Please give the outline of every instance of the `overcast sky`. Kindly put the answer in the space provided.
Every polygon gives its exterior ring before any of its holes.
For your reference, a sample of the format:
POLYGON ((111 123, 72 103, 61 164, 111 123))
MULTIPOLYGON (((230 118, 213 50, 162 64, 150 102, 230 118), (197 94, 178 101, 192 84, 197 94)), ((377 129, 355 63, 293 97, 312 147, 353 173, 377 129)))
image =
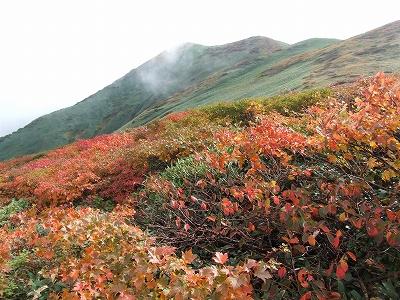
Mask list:
POLYGON ((341 0, 330 1, 312 0, 247 1, 221 0, 183 1, 173 0, 147 1, 55 0, 1 0, 0 5, 0 137, 28 123, 40 115, 74 104, 107 85, 160 52, 185 42, 193 42, 208 45, 221 44, 257 35, 266 36, 289 43, 293 43, 312 37, 327 37, 344 39, 396 20, 400 18, 400 0, 359 1, 341 0))

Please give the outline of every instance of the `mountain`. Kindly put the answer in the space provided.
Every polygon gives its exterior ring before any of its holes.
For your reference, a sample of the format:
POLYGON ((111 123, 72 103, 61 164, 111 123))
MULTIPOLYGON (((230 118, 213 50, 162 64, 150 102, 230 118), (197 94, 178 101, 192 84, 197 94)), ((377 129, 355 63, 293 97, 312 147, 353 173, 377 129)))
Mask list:
POLYGON ((170 51, 166 51, 135 69, 105 88, 75 105, 41 117, 10 135, 0 138, 0 160, 20 155, 38 152, 69 143, 77 139, 90 137, 144 124, 171 112, 222 100, 232 100, 263 95, 275 95, 287 90, 298 90, 326 85, 332 82, 352 81, 362 74, 367 75, 382 70, 388 72, 400 72, 400 20, 374 30, 343 41, 331 39, 311 39, 292 45, 262 37, 254 37, 236 42, 218 46, 206 46, 188 43, 170 51))

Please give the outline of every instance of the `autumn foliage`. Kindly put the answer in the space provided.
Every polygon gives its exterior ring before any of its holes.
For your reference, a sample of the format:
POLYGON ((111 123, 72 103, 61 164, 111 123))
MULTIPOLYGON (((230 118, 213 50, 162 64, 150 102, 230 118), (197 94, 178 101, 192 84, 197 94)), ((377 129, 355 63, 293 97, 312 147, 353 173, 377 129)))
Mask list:
POLYGON ((4 242, 0 243, 0 298, 15 299, 30 297, 37 299, 360 299, 378 297, 395 299, 399 297, 400 245, 399 173, 400 167, 400 87, 397 78, 380 73, 375 76, 336 90, 335 97, 306 97, 305 105, 287 105, 297 111, 283 109, 264 99, 250 99, 235 106, 221 105, 171 115, 150 125, 130 131, 78 142, 37 157, 26 157, 0 163, 1 233, 4 242), (116 202, 111 212, 93 208, 94 199, 116 202), (26 198, 31 206, 19 208, 11 198, 26 198))

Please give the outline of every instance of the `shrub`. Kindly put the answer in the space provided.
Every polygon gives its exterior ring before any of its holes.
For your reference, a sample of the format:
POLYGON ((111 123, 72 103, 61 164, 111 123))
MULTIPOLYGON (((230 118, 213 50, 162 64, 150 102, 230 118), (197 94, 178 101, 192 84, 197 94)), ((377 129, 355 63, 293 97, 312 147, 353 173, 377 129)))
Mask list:
POLYGON ((208 172, 196 182, 182 179, 183 185, 178 186, 162 177, 153 177, 146 184, 147 189, 140 196, 138 207, 139 218, 143 214, 148 221, 145 225, 161 242, 182 248, 191 247, 199 251, 200 259, 211 262, 213 251, 228 251, 240 258, 250 258, 273 257, 280 265, 279 279, 268 280, 268 284, 260 286, 254 285, 256 295, 260 297, 293 299, 300 296, 304 299, 319 298, 337 299, 341 297, 358 298, 381 295, 398 294, 394 285, 389 283, 398 279, 400 260, 400 227, 398 195, 400 150, 398 138, 400 95, 393 79, 378 73, 364 93, 364 99, 357 99, 350 108, 340 101, 334 100, 314 106, 306 114, 298 116, 303 124, 307 124, 307 135, 294 131, 280 121, 289 119, 276 114, 240 130, 224 129, 214 135, 216 149, 198 154, 214 173, 208 172), (157 207, 149 211, 139 203, 151 203, 145 198, 157 196, 157 207))
POLYGON ((0 227, 3 226, 8 223, 9 219, 12 215, 22 211, 29 207, 30 203, 26 200, 24 199, 20 199, 18 200, 12 199, 10 203, 4 207, 0 208, 0 227))
POLYGON ((196 182, 205 176, 210 169, 204 162, 200 161, 196 161, 194 157, 190 156, 185 158, 179 159, 174 165, 170 166, 163 171, 160 176, 173 183, 176 187, 181 187, 184 185, 184 181, 188 180, 192 182, 196 182))

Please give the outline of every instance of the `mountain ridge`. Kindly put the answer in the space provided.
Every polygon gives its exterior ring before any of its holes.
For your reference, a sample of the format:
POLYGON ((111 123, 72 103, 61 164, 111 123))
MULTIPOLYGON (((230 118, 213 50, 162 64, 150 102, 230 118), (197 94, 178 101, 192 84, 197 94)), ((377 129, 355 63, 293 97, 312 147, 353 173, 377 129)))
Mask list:
POLYGON ((222 45, 208 46, 192 43, 186 43, 175 49, 163 52, 128 73, 102 89, 74 105, 40 117, 21 129, 0 139, 0 160, 50 149, 78 140, 130 127, 140 126, 171 112, 223 100, 233 100, 264 95, 275 95, 287 90, 298 90, 322 86, 336 81, 341 82, 353 80, 362 74, 368 75, 380 70, 392 72, 400 71, 400 35, 400 20, 345 40, 313 38, 290 45, 269 38, 257 36, 222 45))

